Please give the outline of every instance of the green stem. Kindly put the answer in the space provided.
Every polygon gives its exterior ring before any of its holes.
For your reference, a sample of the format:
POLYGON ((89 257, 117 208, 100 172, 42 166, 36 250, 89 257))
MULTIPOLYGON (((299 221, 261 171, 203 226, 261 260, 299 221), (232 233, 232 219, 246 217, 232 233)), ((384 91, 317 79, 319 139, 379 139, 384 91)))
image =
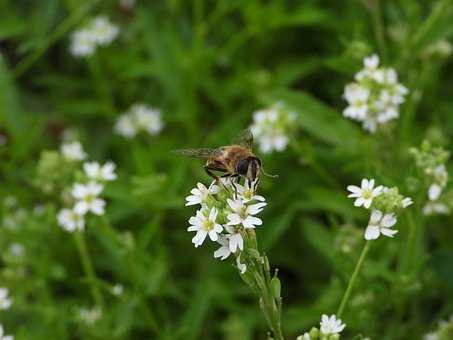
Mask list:
POLYGON ((83 231, 76 231, 74 234, 76 246, 78 250, 83 269, 85 273, 89 280, 90 288, 93 299, 95 303, 98 307, 102 307, 103 303, 102 295, 97 284, 97 279, 93 265, 87 248, 85 239, 83 231))
POLYGON ((336 315, 339 319, 341 317, 346 306, 349 300, 352 290, 354 284, 356 280, 364 261, 369 250, 371 246, 372 241, 368 240, 365 245, 362 251, 358 261, 351 277, 349 281, 348 285, 344 294, 337 312, 336 315))
POLYGON ((384 60, 386 59, 386 53, 385 32, 382 13, 380 0, 376 0, 374 8, 372 10, 372 15, 374 26, 374 30, 375 34, 378 44, 380 52, 381 55, 384 60))

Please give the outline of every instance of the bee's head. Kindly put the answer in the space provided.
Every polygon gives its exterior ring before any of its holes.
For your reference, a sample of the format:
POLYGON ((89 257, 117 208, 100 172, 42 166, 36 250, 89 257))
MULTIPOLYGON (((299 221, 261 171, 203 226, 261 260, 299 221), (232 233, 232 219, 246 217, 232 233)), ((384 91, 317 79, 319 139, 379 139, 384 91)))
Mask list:
POLYGON ((248 180, 253 182, 255 179, 261 175, 261 163, 260 159, 254 156, 250 156, 246 158, 239 161, 236 168, 236 172, 240 175, 248 179, 248 180))

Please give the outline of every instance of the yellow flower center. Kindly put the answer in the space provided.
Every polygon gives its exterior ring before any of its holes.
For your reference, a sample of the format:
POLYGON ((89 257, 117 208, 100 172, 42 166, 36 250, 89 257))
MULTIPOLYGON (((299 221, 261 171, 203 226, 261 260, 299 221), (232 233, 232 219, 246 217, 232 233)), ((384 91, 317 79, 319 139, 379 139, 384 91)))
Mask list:
POLYGON ((213 229, 214 227, 214 222, 210 220, 206 219, 207 220, 204 220, 202 225, 204 230, 209 231, 213 229))

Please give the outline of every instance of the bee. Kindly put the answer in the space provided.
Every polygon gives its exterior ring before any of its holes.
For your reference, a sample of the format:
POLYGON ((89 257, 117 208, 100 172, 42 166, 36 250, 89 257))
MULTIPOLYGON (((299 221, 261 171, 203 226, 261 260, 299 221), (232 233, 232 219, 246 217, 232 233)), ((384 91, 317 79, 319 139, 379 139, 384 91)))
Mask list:
POLYGON ((248 128, 240 133, 236 138, 236 142, 231 145, 214 148, 185 149, 175 150, 176 153, 184 156, 196 158, 206 159, 204 169, 209 176, 213 178, 219 183, 221 178, 227 178, 231 179, 233 183, 241 178, 247 181, 249 187, 256 191, 259 181, 260 175, 265 175, 271 177, 276 177, 278 176, 266 174, 263 169, 261 160, 253 152, 253 135, 248 128))

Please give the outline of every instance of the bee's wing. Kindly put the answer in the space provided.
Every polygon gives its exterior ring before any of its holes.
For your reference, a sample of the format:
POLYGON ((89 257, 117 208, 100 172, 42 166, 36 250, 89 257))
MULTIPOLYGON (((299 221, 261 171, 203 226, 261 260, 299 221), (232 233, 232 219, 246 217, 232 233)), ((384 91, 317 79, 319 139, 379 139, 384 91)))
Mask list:
POLYGON ((173 152, 179 155, 180 155, 193 158, 204 158, 204 159, 208 158, 215 153, 217 149, 205 148, 199 148, 197 149, 182 149, 174 150, 173 152))
POLYGON ((250 129, 244 129, 234 138, 233 142, 234 144, 238 144, 246 147, 250 150, 252 150, 253 144, 253 135, 250 129))

